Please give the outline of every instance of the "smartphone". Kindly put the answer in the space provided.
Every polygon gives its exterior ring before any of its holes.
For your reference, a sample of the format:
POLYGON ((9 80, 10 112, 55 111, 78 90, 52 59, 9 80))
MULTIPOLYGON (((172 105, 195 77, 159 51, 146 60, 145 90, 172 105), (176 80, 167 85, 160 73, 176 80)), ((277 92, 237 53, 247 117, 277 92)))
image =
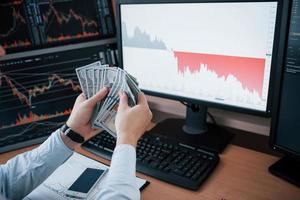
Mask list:
POLYGON ((68 189, 66 192, 66 196, 74 198, 85 199, 87 198, 89 193, 95 186, 97 182, 99 182, 104 175, 107 171, 107 169, 104 170, 100 169, 91 168, 87 168, 78 178, 68 189))

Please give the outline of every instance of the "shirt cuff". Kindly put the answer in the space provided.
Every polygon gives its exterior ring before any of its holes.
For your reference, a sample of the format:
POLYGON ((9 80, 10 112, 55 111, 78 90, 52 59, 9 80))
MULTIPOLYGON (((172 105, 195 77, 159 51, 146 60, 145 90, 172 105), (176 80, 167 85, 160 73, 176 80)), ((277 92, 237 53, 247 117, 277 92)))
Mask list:
POLYGON ((60 146, 63 146, 65 151, 68 151, 73 153, 74 151, 74 150, 67 146, 64 142, 61 135, 61 129, 59 129, 57 130, 58 134, 57 132, 58 137, 57 135, 60 144, 62 145, 60 146))
POLYGON ((115 177, 119 179, 122 177, 127 178, 135 178, 136 166, 136 150, 132 145, 124 144, 119 144, 121 145, 117 145, 115 149, 112 157, 111 164, 109 171, 109 174, 111 178, 115 177))

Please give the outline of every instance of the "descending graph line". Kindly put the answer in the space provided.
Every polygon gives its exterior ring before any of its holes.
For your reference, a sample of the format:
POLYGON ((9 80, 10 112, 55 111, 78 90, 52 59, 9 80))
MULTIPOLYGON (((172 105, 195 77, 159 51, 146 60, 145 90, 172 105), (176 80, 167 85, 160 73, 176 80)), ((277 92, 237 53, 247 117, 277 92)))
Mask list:
POLYGON ((4 79, 10 88, 12 92, 13 96, 17 97, 21 102, 22 103, 24 103, 30 107, 32 106, 32 98, 37 96, 38 94, 42 94, 51 89, 54 85, 59 84, 63 86, 70 86, 72 90, 76 92, 81 91, 80 85, 74 83, 72 79, 65 79, 56 74, 54 74, 48 77, 48 84, 40 86, 35 86, 31 89, 27 89, 23 86, 6 75, 0 72, 0 86, 2 86, 2 79, 4 79), (28 92, 27 96, 18 89, 17 86, 21 87, 24 90, 28 92))
POLYGON ((123 27, 122 36, 122 41, 124 46, 130 47, 134 47, 152 49, 167 49, 166 45, 162 39, 157 36, 155 36, 152 40, 150 35, 146 31, 142 31, 139 27, 135 27, 134 29, 133 36, 129 36, 128 33, 127 26, 126 28, 126 23, 122 22, 122 29, 123 27))
MULTIPOLYGON (((10 87, 12 92, 13 96, 17 97, 22 103, 26 103, 28 106, 29 104, 28 98, 22 93, 20 92, 19 91, 15 85, 12 81, 14 79, 10 79, 7 75, 2 74, 0 70, 0 86, 2 86, 2 79, 4 79, 9 87, 10 87)), ((20 84, 19 85, 16 81, 16 84, 22 87, 22 89, 26 89, 20 84)))

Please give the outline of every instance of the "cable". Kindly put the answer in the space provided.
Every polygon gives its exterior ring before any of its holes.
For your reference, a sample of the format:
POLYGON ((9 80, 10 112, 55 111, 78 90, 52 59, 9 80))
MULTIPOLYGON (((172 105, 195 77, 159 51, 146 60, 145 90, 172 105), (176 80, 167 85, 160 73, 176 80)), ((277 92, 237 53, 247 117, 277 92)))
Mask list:
POLYGON ((216 125, 217 124, 215 119, 213 115, 209 112, 207 112, 207 114, 210 118, 212 122, 212 123, 216 125))

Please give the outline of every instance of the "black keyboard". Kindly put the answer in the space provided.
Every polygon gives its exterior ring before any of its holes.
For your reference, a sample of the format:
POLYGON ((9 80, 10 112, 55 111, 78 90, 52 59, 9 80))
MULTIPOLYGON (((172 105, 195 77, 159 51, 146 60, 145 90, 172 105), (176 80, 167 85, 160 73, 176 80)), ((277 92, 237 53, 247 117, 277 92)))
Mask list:
MULTIPOLYGON (((177 141, 161 135, 150 134, 146 134, 138 141, 137 150, 137 171, 175 185, 189 189, 197 190, 203 182, 210 174, 219 162, 219 156, 215 154, 183 144, 177 141)), ((82 144, 83 148, 93 153, 110 160, 116 143, 115 139, 110 134, 104 131, 82 144)))

